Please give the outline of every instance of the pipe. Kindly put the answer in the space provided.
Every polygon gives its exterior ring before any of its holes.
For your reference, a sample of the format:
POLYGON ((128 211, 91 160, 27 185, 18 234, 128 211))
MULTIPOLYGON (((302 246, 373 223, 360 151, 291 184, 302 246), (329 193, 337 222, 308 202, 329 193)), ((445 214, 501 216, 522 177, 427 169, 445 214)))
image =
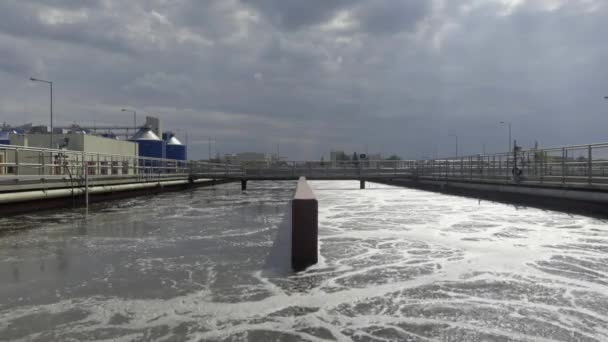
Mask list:
MULTIPOLYGON (((85 193, 85 189, 79 187, 72 189, 70 188, 64 189, 42 190, 19 192, 0 194, 0 204, 13 203, 18 202, 66 197, 72 196, 72 191, 75 196, 83 195, 85 193)), ((112 192, 129 191, 153 188, 158 187, 189 185, 189 180, 180 180, 176 181, 170 181, 128 184, 101 186, 89 187, 89 194, 96 194, 112 192)), ((199 179, 194 181, 194 183, 200 183, 208 180, 199 179)))

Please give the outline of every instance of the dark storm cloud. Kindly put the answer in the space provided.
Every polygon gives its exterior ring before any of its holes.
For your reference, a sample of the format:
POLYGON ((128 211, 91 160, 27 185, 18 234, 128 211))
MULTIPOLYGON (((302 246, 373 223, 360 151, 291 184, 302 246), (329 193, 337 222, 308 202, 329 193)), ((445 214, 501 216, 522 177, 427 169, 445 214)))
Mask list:
POLYGON ((416 24, 422 19, 429 15, 431 8, 432 2, 428 1, 413 0, 409 1, 377 0, 363 3, 360 7, 356 9, 356 14, 362 25, 363 31, 375 34, 390 34, 414 30, 416 24))
POLYGON ((270 22, 282 28, 289 30, 297 30, 309 26, 317 25, 325 22, 332 18, 339 9, 348 9, 356 5, 361 0, 311 0, 307 1, 293 0, 240 0, 244 3, 258 9, 270 22))
POLYGON ((99 8, 103 1, 101 0, 19 0, 19 3, 24 4, 34 4, 54 8, 69 9, 71 10, 85 8, 99 8))
POLYGON ((361 33, 382 34, 389 34, 412 30, 418 21, 428 15, 433 2, 424 0, 402 0, 398 1, 388 0, 363 1, 359 0, 336 0, 332 1, 318 0, 309 1, 291 0, 241 0, 242 2, 255 8, 272 23, 287 30, 296 30, 326 23, 333 18, 341 11, 350 12, 359 23, 361 33))
POLYGON ((317 158, 333 147, 361 151, 365 148, 412 157, 430 156, 437 148, 442 155, 454 151, 449 134, 459 134, 463 152, 477 154, 485 143, 488 151, 505 150, 507 132, 497 122, 512 121, 516 138, 528 146, 539 140, 545 145, 608 140, 603 128, 608 124, 608 104, 602 99, 608 92, 607 45, 608 10, 602 1, 453 1, 449 0, 415 1, 378 0, 372 1, 221 0, 77 1, 73 0, 33 1, 0 1, 0 115, 4 121, 21 123, 25 120, 44 122, 48 110, 45 89, 27 82, 30 76, 48 77, 56 82, 56 117, 59 122, 108 123, 131 122, 119 109, 126 107, 136 108, 141 115, 158 114, 164 118, 167 128, 188 128, 195 158, 206 156, 206 139, 213 136, 221 153, 246 150, 273 151, 278 143, 291 158, 317 158))

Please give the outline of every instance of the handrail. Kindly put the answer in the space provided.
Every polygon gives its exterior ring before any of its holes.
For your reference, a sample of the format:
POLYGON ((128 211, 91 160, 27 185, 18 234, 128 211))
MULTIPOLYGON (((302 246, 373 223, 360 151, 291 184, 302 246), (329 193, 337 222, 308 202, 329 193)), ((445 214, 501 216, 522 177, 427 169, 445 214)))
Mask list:
POLYGON ((216 163, 204 161, 180 160, 43 148, 26 147, 11 145, 0 145, 0 176, 26 176, 35 175, 44 176, 73 174, 79 177, 85 174, 92 176, 128 175, 147 178, 165 175, 190 175, 216 177, 244 177, 248 176, 269 177, 307 176, 311 178, 345 176, 352 178, 360 177, 428 177, 434 179, 449 179, 539 183, 559 182, 563 185, 583 183, 590 186, 608 186, 608 143, 594 144, 523 150, 508 153, 480 154, 439 159, 330 161, 313 160, 244 162, 239 164, 216 163))
POLYGON ((17 176, 34 175, 45 176, 71 174, 81 176, 85 174, 93 176, 126 175, 150 177, 151 175, 172 174, 181 174, 188 175, 201 173, 228 174, 240 173, 242 170, 241 166, 199 161, 183 160, 103 153, 56 149, 9 145, 0 145, 0 176, 17 176))

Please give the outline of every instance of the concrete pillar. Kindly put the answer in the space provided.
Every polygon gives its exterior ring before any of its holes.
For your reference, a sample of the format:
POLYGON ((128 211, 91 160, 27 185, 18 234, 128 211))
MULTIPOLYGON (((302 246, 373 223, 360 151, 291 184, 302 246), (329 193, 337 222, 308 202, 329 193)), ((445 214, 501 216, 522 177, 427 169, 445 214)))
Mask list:
POLYGON ((293 270, 299 271, 318 262, 318 203, 313 192, 304 177, 300 177, 292 203, 292 242, 291 261, 293 270))
POLYGON ((365 180, 360 180, 360 189, 365 189, 365 180))
POLYGON ((247 189, 247 180, 243 179, 241 181, 241 189, 242 191, 246 191, 247 189))

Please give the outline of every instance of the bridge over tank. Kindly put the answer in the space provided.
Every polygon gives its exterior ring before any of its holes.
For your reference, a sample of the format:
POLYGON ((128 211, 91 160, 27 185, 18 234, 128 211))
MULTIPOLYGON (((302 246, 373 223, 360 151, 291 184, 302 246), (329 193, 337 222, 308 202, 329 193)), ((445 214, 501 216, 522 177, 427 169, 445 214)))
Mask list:
POLYGON ((294 161, 242 163, 238 165, 114 155, 106 154, 0 145, 0 203, 10 203, 11 193, 27 191, 41 191, 68 189, 73 197, 76 188, 85 191, 94 186, 119 186, 133 184, 147 184, 158 188, 166 184, 190 185, 240 181, 244 190, 248 181, 261 180, 297 180, 301 175, 310 180, 359 180, 363 189, 367 180, 389 184, 544 206, 589 209, 596 213, 607 214, 608 208, 608 143, 525 150, 509 153, 463 156, 439 159, 389 161, 385 160, 333 161, 294 161))
POLYGON ((241 181, 244 189, 248 180, 295 180, 302 175, 311 180, 361 180, 361 188, 365 188, 365 181, 373 181, 389 184, 515 203, 527 204, 547 208, 577 211, 605 216, 608 212, 608 143, 597 144, 576 145, 542 149, 518 150, 510 153, 482 154, 439 159, 390 161, 384 160, 367 160, 334 162, 312 161, 292 161, 279 164, 261 163, 241 164, 241 171, 225 175, 203 173, 196 176, 215 177, 241 181))

